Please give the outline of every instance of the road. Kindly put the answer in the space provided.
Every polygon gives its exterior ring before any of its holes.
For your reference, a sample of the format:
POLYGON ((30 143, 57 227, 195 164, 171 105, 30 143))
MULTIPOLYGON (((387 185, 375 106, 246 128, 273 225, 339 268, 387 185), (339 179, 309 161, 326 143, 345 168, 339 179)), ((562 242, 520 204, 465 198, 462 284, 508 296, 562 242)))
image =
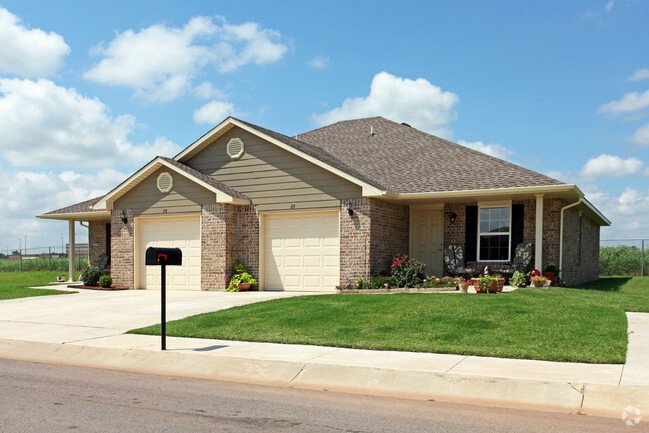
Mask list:
POLYGON ((619 431, 634 432, 647 431, 648 421, 628 428, 621 420, 572 415, 500 409, 425 401, 384 398, 239 384, 235 383, 46 364, 0 359, 0 433, 25 432, 204 432, 385 432, 610 432, 619 431))

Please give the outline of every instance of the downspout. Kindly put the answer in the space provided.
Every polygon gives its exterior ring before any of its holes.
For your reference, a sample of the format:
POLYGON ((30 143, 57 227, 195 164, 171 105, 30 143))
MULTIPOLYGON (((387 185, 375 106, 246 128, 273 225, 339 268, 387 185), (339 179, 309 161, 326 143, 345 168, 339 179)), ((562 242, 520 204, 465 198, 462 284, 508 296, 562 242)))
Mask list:
POLYGON ((564 226, 563 222, 564 218, 564 211, 569 208, 576 206, 582 202, 582 197, 579 197, 578 201, 561 208, 560 223, 560 233, 559 256, 559 276, 562 277, 563 267, 563 236, 564 226))

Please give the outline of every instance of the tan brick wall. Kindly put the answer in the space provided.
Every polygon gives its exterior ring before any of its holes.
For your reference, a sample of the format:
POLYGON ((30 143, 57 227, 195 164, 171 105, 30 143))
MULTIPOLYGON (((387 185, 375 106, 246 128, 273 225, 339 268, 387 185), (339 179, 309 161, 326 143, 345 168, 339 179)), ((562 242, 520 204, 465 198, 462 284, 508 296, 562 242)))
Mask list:
POLYGON ((99 255, 106 252, 106 225, 111 221, 106 220, 104 221, 90 221, 89 224, 88 234, 89 238, 89 261, 91 265, 97 266, 99 255))
POLYGON ((573 286, 587 283, 598 279, 599 275, 599 248, 600 228, 589 219, 573 208, 569 208, 564 211, 563 255, 562 270, 561 276, 566 285, 573 286))
POLYGON ((121 210, 113 210, 111 213, 111 273, 114 287, 135 288, 134 269, 134 223, 132 211, 129 209, 125 209, 127 216, 127 223, 122 222, 121 214, 121 210))
POLYGON ((249 272, 258 280, 259 274, 259 214, 256 206, 238 206, 222 204, 203 205, 201 215, 201 290, 222 290, 226 288, 234 265, 237 261, 241 261, 249 272))
POLYGON ((555 263, 558 267, 559 263, 559 250, 560 228, 560 221, 561 207, 565 206, 565 203, 560 199, 544 199, 543 220, 543 258, 542 262, 544 267, 549 263, 555 263))
POLYGON ((340 215, 340 284, 354 283, 360 276, 364 279, 389 271, 389 267, 392 257, 400 253, 407 254, 409 238, 409 207, 396 205, 370 198, 341 200, 340 215), (355 211, 351 217, 348 212, 348 205, 355 211))

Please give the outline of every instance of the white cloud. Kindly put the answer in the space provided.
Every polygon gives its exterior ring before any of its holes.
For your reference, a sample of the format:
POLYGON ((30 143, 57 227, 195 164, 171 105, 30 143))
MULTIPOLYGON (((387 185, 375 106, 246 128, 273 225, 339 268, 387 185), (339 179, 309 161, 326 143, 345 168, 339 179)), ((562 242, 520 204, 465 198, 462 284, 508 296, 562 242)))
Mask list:
POLYGON ((214 125, 222 121, 230 115, 237 115, 233 103, 224 102, 215 100, 204 105, 195 111, 193 116, 195 123, 205 123, 214 125))
POLYGON ((603 228, 601 238, 645 238, 649 230, 649 221, 646 217, 649 212, 649 190, 643 192, 632 188, 627 188, 617 197, 605 192, 601 191, 595 186, 591 191, 587 191, 586 198, 612 222, 611 228, 603 228))
POLYGON ((328 67, 330 59, 327 57, 320 56, 316 56, 308 62, 309 66, 316 69, 324 69, 328 67))
POLYGON ((625 94, 623 98, 618 101, 611 101, 599 107, 598 112, 606 112, 615 114, 640 110, 648 106, 649 106, 649 90, 642 93, 634 92, 625 94))
POLYGON ((222 99, 226 97, 224 93, 219 90, 214 88, 211 82, 206 81, 196 86, 192 89, 192 93, 197 97, 201 99, 206 99, 217 98, 222 99))
POLYGON ((581 172, 581 176, 589 179, 603 177, 622 177, 640 174, 643 167, 643 162, 637 158, 633 157, 625 159, 612 155, 606 154, 602 154, 589 160, 584 166, 581 172))
POLYGON ((631 141, 636 144, 640 146, 649 146, 649 124, 645 124, 636 130, 634 134, 631 137, 631 141))
POLYGON ((484 144, 482 141, 468 142, 464 140, 459 140, 458 144, 481 152, 504 160, 507 160, 509 156, 516 152, 496 143, 484 144))
POLYGON ((133 130, 136 121, 132 115, 122 115, 112 119, 106 106, 98 99, 84 97, 74 90, 61 87, 46 79, 35 81, 24 79, 0 79, 0 148, 3 158, 13 166, 28 167, 42 167, 82 165, 93 166, 100 163, 104 166, 110 166, 117 162, 137 166, 149 161, 156 155, 174 155, 180 150, 179 146, 161 137, 151 144, 147 143, 135 145, 128 141, 128 136, 133 130))
POLYGON ((645 68, 643 69, 636 69, 632 75, 628 77, 628 80, 633 81, 638 81, 646 79, 649 79, 649 69, 645 68))
POLYGON ((70 52, 70 48, 64 41, 63 37, 53 32, 48 33, 40 29, 29 29, 24 26, 19 18, 0 6, 0 71, 7 73, 28 76, 49 75, 63 66, 63 58, 70 52))
POLYGON ((398 122, 405 122, 418 129, 447 138, 453 136, 449 123, 457 118, 453 108, 459 101, 459 96, 449 91, 444 91, 423 78, 413 80, 397 77, 386 72, 380 72, 373 77, 368 97, 349 98, 344 101, 341 106, 326 113, 312 116, 316 123, 323 125, 330 124, 338 121, 373 116, 382 116, 398 122))
POLYGON ((127 86, 133 88, 137 96, 148 101, 164 102, 172 100, 187 92, 195 78, 206 65, 213 64, 222 72, 229 72, 249 63, 262 64, 274 62, 280 59, 288 48, 281 41, 281 35, 275 31, 261 28, 257 23, 250 22, 239 25, 216 25, 210 17, 193 17, 183 28, 171 28, 159 23, 137 32, 128 30, 120 34, 106 47, 96 47, 93 51, 104 56, 100 62, 84 74, 84 78, 114 86, 127 86))
POLYGON ((222 28, 223 38, 226 42, 222 42, 221 46, 223 57, 219 69, 223 72, 229 72, 238 69, 239 67, 249 63, 262 64, 272 63, 280 60, 287 50, 287 46, 281 42, 281 35, 278 31, 260 28, 259 24, 253 22, 250 22, 239 25, 234 25, 224 24, 222 28), (241 46, 238 52, 233 44, 241 46))
POLYGON ((610 2, 606 3, 605 8, 606 13, 609 13, 612 9, 614 5, 614 1, 608 1, 610 2))
MULTIPOLYGON (((116 186, 119 181, 127 175, 112 169, 104 169, 95 174, 83 174, 72 171, 67 171, 62 173, 22 171, 14 172, 7 170, 0 170, 0 181, 4 187, 0 189, 0 200, 3 204, 0 208, 0 219, 4 222, 0 227, 0 247, 9 246, 10 250, 18 248, 18 238, 23 239, 27 234, 30 248, 60 245, 60 236, 64 236, 65 243, 68 242, 67 232, 68 228, 67 222, 58 221, 54 222, 36 219, 35 215, 41 214, 95 197, 101 196, 116 186)), ((77 228, 82 240, 87 231, 77 228)))

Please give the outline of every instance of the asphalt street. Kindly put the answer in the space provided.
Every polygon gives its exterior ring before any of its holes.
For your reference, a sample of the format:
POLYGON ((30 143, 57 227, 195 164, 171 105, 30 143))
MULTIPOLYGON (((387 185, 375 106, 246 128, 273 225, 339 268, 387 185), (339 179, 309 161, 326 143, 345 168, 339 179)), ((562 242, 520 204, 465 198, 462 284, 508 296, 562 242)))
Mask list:
POLYGON ((260 386, 191 378, 155 375, 0 359, 0 433, 45 431, 52 432, 182 432, 365 432, 583 432, 648 431, 649 423, 644 422, 628 427, 619 419, 492 408, 427 401, 420 401, 260 386))

